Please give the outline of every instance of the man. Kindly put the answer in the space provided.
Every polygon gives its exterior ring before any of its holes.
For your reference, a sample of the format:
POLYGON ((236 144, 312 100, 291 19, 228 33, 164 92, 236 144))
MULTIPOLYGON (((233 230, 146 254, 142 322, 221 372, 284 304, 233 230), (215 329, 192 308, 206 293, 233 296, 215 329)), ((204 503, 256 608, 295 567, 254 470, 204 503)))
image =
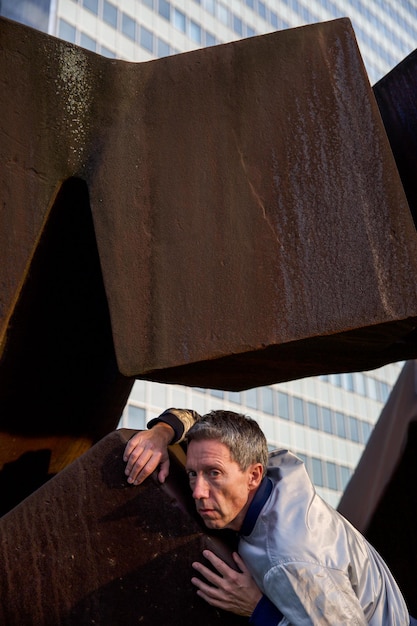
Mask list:
POLYGON ((233 555, 241 571, 235 572, 208 550, 204 554, 220 574, 214 573, 201 563, 194 563, 193 567, 207 578, 208 584, 196 577, 191 580, 198 588, 198 594, 211 604, 244 615, 251 615, 251 622, 257 625, 340 625, 407 626, 415 623, 409 615, 403 598, 389 570, 379 555, 351 525, 317 495, 301 461, 286 450, 277 451, 269 459, 265 437, 254 420, 232 412, 216 411, 202 417, 191 411, 170 409, 150 423, 151 431, 137 434, 127 445, 124 458, 129 482, 137 485, 160 463, 159 479, 163 482, 168 474, 167 443, 174 433, 174 440, 180 440, 187 434, 188 445, 186 468, 197 509, 207 527, 214 529, 232 529, 239 533, 239 555, 233 555))

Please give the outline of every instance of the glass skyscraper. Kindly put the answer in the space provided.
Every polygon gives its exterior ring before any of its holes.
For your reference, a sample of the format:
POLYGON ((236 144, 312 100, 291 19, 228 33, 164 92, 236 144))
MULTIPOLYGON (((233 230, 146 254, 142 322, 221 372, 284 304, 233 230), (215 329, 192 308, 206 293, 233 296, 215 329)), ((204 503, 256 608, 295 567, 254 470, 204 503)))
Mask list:
MULTIPOLYGON (((417 46, 417 3, 404 0, 142 0, 65 0, 36 1, 1 0, 0 13, 30 25, 107 57, 140 62, 274 31, 342 17, 351 18, 371 84, 383 76, 417 46)), ((337 505, 341 493, 358 461, 375 422, 401 369, 401 364, 395 363, 371 372, 350 374, 345 373, 293 381, 236 393, 136 381, 120 424, 132 428, 144 428, 147 421, 169 406, 189 407, 203 413, 212 409, 225 408, 247 413, 259 421, 272 447, 288 447, 303 458, 319 493, 333 505, 337 505)))

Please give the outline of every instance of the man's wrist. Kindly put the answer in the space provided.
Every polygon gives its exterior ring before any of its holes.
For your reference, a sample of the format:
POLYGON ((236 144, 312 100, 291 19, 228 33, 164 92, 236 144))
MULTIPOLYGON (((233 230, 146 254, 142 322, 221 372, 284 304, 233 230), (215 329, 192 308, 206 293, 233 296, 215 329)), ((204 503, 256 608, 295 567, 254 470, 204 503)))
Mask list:
POLYGON ((162 421, 158 421, 152 426, 152 430, 157 430, 166 440, 166 444, 169 446, 175 437, 175 430, 171 425, 166 422, 162 421))
POLYGON ((149 429, 153 428, 157 425, 162 424, 169 426, 172 432, 172 435, 170 439, 167 443, 170 444, 180 441, 183 435, 184 430, 184 426, 175 414, 170 412, 170 410, 165 410, 162 414, 148 422, 147 426, 149 429))

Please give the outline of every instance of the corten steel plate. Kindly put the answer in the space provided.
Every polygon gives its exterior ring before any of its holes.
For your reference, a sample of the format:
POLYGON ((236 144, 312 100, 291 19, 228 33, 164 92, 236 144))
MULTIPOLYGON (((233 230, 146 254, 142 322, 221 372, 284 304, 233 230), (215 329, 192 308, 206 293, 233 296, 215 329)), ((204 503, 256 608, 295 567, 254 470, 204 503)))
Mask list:
MULTIPOLYGON (((52 216, 59 188, 67 178, 66 195, 84 195, 91 209, 109 317, 117 367, 122 376, 237 389, 329 371, 364 369, 416 354, 413 332, 417 317, 416 262, 416 235, 400 180, 349 20, 341 19, 139 64, 109 60, 8 21, 1 22, 1 135, 2 243, 0 254, 3 347, 13 329, 13 312, 28 278, 39 241, 52 216)), ((61 326, 82 345, 88 336, 79 324, 74 330, 63 305, 59 311, 61 326)), ((66 376, 64 359, 56 358, 55 369, 66 376)), ((74 223, 83 223, 73 202, 74 223)), ((43 368, 42 351, 38 350, 38 368, 43 368)), ((59 332, 54 353, 59 353, 59 332)), ((91 344, 99 345, 101 333, 91 344)))
POLYGON ((374 85, 373 89, 396 162, 415 223, 417 224, 417 187, 415 182, 417 174, 417 117, 416 113, 417 93, 417 51, 414 51, 384 77, 374 85))
POLYGON ((417 517, 417 495, 414 487, 417 481, 417 361, 412 360, 406 363, 377 422, 355 471, 339 503, 338 510, 359 530, 363 533, 384 558, 391 570, 404 595, 410 612, 413 616, 417 614, 417 598, 416 594, 417 578, 417 534, 415 521, 417 517))
POLYGON ((179 626, 201 624, 205 626, 247 624, 249 620, 213 608, 198 597, 191 581, 194 571, 191 565, 194 560, 206 561, 202 556, 203 548, 210 548, 230 563, 232 545, 226 531, 221 535, 207 534, 195 511, 187 479, 178 462, 172 460, 170 476, 164 486, 150 478, 140 487, 128 486, 124 475, 123 450, 131 431, 118 431, 107 436, 76 461, 0 520, 1 556, 0 590, 2 599, 0 607, 0 623, 9 626, 76 626, 92 624, 111 626, 122 624, 150 626, 179 626))

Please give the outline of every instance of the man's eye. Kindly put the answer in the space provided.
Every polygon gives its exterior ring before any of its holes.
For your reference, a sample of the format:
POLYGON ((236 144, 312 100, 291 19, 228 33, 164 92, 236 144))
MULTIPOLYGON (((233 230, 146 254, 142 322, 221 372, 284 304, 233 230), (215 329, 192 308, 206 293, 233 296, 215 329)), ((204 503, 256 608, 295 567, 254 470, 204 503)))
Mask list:
POLYGON ((189 471, 188 472, 188 478, 191 479, 196 477, 196 472, 191 470, 189 471))
POLYGON ((210 476, 215 477, 213 478, 220 476, 220 471, 218 470, 211 470, 210 472, 210 476))

